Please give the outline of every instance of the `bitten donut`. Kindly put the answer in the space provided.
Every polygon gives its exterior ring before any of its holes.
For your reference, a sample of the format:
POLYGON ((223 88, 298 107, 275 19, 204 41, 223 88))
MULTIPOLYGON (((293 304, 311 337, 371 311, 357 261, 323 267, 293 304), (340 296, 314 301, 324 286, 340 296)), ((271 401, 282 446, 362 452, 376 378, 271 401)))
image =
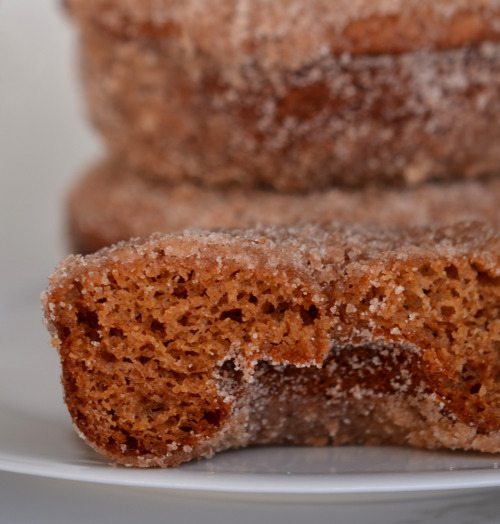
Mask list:
POLYGON ((498 351, 500 347, 500 237, 493 229, 472 222, 443 228, 382 229, 357 226, 278 228, 233 232, 155 236, 143 243, 124 243, 87 257, 69 256, 53 274, 43 300, 47 323, 61 358, 65 399, 78 432, 95 450, 126 466, 171 466, 221 450, 253 444, 406 444, 428 448, 472 449, 487 452, 500 452, 500 396, 498 351))
POLYGON ((426 184, 410 189, 368 189, 352 191, 333 188, 325 191, 316 191, 305 194, 283 193, 255 189, 227 188, 204 188, 188 183, 173 185, 148 179, 111 160, 102 162, 91 168, 72 189, 68 199, 66 212, 70 248, 75 252, 84 254, 132 237, 145 237, 154 232, 171 233, 189 229, 212 229, 245 228, 263 225, 291 225, 307 223, 327 224, 334 220, 345 222, 396 226, 407 225, 449 224, 457 221, 470 220, 484 221, 494 225, 500 225, 500 178, 493 177, 487 180, 457 181, 452 183, 426 184))
POLYGON ((228 184, 269 187, 289 191, 340 185, 355 186, 373 184, 414 185, 429 179, 469 178, 498 173, 500 165, 500 3, 496 0, 186 0, 182 2, 171 0, 66 0, 69 10, 80 27, 82 73, 90 114, 114 155, 138 170, 174 182, 190 180, 207 185, 228 184))

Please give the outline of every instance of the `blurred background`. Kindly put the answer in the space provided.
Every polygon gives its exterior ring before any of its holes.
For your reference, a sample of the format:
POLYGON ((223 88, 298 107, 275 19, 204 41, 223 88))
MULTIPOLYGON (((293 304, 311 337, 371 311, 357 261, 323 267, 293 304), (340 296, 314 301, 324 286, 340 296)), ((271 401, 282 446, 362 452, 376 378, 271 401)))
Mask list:
POLYGON ((75 55, 75 36, 58 0, 0 0, 0 278, 0 287, 2 295, 23 285, 27 289, 44 288, 47 276, 65 252, 62 217, 64 196, 71 181, 87 163, 98 154, 99 145, 86 123, 78 86, 75 55))

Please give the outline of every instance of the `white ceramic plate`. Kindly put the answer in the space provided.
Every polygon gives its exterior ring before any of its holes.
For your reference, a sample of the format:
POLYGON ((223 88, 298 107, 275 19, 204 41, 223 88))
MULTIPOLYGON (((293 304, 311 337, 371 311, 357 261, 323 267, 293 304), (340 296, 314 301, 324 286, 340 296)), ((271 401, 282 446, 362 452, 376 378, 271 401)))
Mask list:
POLYGON ((113 466, 86 446, 75 434, 63 403, 59 382, 59 367, 56 353, 49 345, 49 338, 41 322, 41 315, 36 293, 27 291, 4 297, 0 303, 0 338, 2 361, 0 368, 0 469, 43 476, 124 485, 145 486, 177 490, 194 490, 207 493, 320 496, 347 495, 369 495, 389 498, 404 494, 411 495, 450 490, 466 490, 500 486, 500 456, 465 453, 431 452, 402 448, 353 447, 335 448, 257 448, 223 453, 210 460, 194 462, 173 470, 141 470, 113 466))

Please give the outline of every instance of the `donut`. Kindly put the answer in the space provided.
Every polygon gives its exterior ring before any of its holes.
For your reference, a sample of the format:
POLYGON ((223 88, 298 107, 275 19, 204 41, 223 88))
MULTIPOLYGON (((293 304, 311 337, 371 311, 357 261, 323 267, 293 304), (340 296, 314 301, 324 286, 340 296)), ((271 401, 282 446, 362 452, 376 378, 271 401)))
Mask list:
POLYGON ((337 185, 416 185, 427 180, 468 178, 499 173, 500 150, 497 146, 500 126, 500 6, 498 0, 216 0, 155 0, 67 0, 68 9, 80 29, 82 77, 91 118, 113 154, 137 170, 174 183, 189 180, 208 186, 232 184, 275 188, 284 191, 303 191, 337 185))
POLYGON ((69 245, 73 252, 86 254, 120 241, 135 237, 145 237, 154 232, 171 233, 189 229, 206 230, 255 227, 261 225, 291 225, 307 223, 327 224, 334 220, 348 223, 373 224, 396 226, 408 225, 445 224, 466 220, 484 221, 496 225, 500 225, 500 179, 495 177, 486 180, 456 181, 452 183, 425 184, 415 188, 369 188, 358 190, 331 188, 325 191, 315 191, 305 194, 281 193, 256 189, 228 188, 205 188, 189 183, 177 185, 154 181, 125 167, 115 160, 105 160, 90 168, 72 188, 67 200, 66 210, 69 245))
POLYGON ((265 444, 336 445, 393 445, 500 452, 499 370, 500 326, 500 236, 489 226, 468 222, 445 227, 389 228, 346 225, 278 227, 220 232, 155 235, 146 240, 122 243, 88 256, 70 255, 56 269, 42 298, 46 322, 61 359, 66 404, 78 433, 98 452, 125 466, 168 467, 231 448, 265 444))

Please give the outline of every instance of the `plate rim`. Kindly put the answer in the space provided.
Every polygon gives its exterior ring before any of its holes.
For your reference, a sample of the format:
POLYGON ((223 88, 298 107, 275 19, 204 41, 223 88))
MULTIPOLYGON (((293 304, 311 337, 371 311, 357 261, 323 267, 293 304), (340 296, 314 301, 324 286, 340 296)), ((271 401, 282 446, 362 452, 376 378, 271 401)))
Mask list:
POLYGON ((257 495, 321 496, 338 495, 383 495, 434 492, 465 491, 500 487, 500 469, 470 469, 466 470, 370 473, 366 474, 356 473, 306 474, 272 474, 252 473, 250 483, 248 474, 238 473, 182 470, 182 466, 174 469, 155 469, 126 468, 114 465, 91 466, 60 464, 54 469, 54 462, 45 460, 35 461, 22 461, 0 452, 0 470, 7 472, 31 475, 56 479, 87 482, 120 486, 131 486, 162 489, 169 491, 182 491, 212 494, 257 495), (324 482, 327 476, 334 478, 333 482, 324 482))

